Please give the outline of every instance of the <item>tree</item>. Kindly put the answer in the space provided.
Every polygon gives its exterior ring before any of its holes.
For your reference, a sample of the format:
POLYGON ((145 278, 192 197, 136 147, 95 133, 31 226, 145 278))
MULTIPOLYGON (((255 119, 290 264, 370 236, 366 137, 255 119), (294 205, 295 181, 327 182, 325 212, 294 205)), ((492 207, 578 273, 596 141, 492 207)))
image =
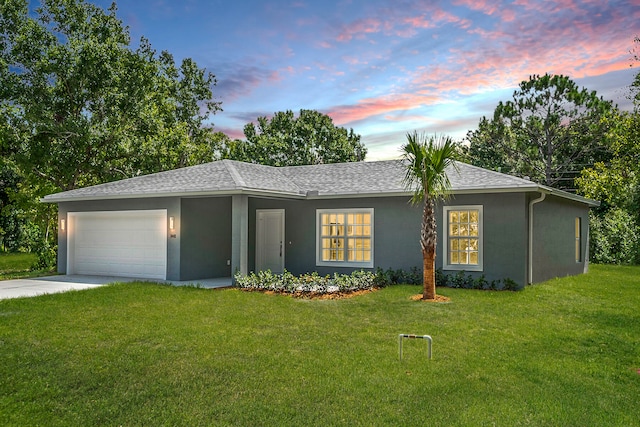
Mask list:
POLYGON ((513 95, 513 100, 498 103, 491 120, 482 118, 478 129, 467 134, 469 144, 468 159, 471 163, 488 168, 531 178, 535 181, 552 187, 570 190, 574 188, 573 179, 585 165, 593 165, 596 161, 607 161, 612 157, 605 140, 606 130, 602 119, 616 110, 611 102, 598 97, 595 91, 589 92, 586 88, 581 89, 567 76, 546 74, 542 76, 536 75, 521 83, 513 95))
MULTIPOLYGON (((28 0, 5 0, 0 3, 0 153, 20 178, 19 191, 14 192, 1 213, 14 223, 17 213, 28 219, 27 229, 36 224, 43 239, 55 235, 55 206, 38 204, 38 200, 45 194, 127 177, 201 163, 212 160, 215 146, 212 129, 204 124, 209 115, 220 109, 219 102, 212 101, 213 74, 199 68, 192 59, 184 59, 179 66, 168 52, 156 53, 143 37, 136 48, 132 47, 128 30, 117 17, 115 3, 106 11, 83 0, 40 0, 40 6, 30 13, 28 0)), ((47 249, 47 242, 39 245, 47 249)))
POLYGON ((2 3, 0 14, 0 109, 16 129, 7 142, 26 178, 44 182, 46 191, 66 190, 109 180, 199 163, 211 159, 210 129, 203 127, 204 120, 219 108, 219 103, 211 101, 214 76, 201 69, 190 59, 185 59, 179 67, 167 51, 157 55, 146 39, 142 39, 136 49, 131 48, 128 30, 117 17, 115 3, 106 11, 83 0, 42 0, 34 15, 29 14, 27 0, 7 0, 2 3))
POLYGON ((222 157, 237 160, 267 165, 278 166, 301 165, 361 161, 365 159, 367 150, 360 141, 360 135, 355 134, 353 130, 335 126, 329 116, 314 110, 301 109, 297 118, 291 110, 283 112, 276 112, 271 119, 263 116, 257 119, 257 126, 253 123, 248 123, 244 128, 245 140, 239 140, 229 141, 228 145, 223 149, 222 157))
POLYGON ((640 263, 640 112, 622 112, 610 118, 608 139, 611 143, 611 149, 614 155, 611 161, 595 163, 591 168, 584 169, 576 181, 580 193, 589 198, 601 201, 601 206, 591 210, 591 224, 590 257, 593 262, 623 264, 640 263))
MULTIPOLYGON (((636 74, 632 83, 630 86, 630 90, 629 99, 633 100, 634 108, 636 113, 640 113, 640 72, 636 73, 636 74)), ((640 62, 640 36, 636 36, 634 39, 634 46, 630 52, 632 56, 632 61, 636 62, 640 62)))
POLYGON ((412 201, 415 205, 422 203, 423 211, 420 239, 420 243, 423 257, 423 300, 434 300, 436 295, 435 284, 435 263, 437 240, 437 232, 435 212, 435 201, 446 197, 452 187, 445 170, 450 166, 455 167, 454 158, 457 152, 455 143, 448 137, 426 136, 415 131, 407 135, 407 142, 402 148, 404 159, 407 165, 406 175, 404 180, 405 186, 413 191, 412 201))

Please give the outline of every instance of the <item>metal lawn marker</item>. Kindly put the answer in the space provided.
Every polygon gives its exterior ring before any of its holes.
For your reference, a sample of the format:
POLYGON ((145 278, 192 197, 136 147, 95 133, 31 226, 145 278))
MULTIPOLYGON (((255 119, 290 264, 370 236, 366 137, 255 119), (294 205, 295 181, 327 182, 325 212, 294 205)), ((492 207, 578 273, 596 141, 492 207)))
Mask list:
POLYGON ((402 360, 402 348, 403 338, 416 339, 424 339, 428 341, 428 359, 432 359, 432 340, 431 336, 427 335, 402 334, 399 334, 399 339, 398 337, 399 345, 399 359, 402 360))

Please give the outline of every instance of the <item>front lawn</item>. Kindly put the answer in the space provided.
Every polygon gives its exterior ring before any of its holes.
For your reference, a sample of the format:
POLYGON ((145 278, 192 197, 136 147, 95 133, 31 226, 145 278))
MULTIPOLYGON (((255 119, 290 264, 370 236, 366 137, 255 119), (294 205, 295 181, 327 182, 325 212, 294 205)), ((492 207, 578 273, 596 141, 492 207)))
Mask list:
POLYGON ((546 282, 515 293, 438 288, 438 292, 451 298, 451 303, 421 303, 409 299, 421 290, 415 286, 396 286, 344 300, 308 300, 236 290, 210 290, 138 283, 113 285, 91 290, 0 301, 0 425, 82 426, 87 425, 159 426, 234 425, 323 425, 537 426, 640 425, 640 268, 592 266, 591 274, 546 282), (425 340, 405 340, 403 360, 398 360, 399 333, 430 334, 433 338, 433 359, 428 361, 425 340))
POLYGON ((52 270, 33 270, 31 269, 37 259, 37 255, 34 253, 12 253, 0 252, 0 280, 5 280, 10 279, 41 276, 56 273, 52 270))

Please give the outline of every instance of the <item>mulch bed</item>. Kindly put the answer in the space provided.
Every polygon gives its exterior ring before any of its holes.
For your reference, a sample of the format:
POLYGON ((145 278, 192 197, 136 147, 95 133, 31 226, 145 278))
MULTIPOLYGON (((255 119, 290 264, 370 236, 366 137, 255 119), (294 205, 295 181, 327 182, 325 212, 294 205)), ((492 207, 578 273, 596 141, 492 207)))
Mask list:
POLYGON ((423 299, 423 295, 422 294, 418 294, 411 297, 411 300, 415 301, 430 302, 435 302, 439 303, 450 302, 450 298, 445 296, 436 294, 434 299, 423 299))
MULTIPOLYGON (((379 288, 375 288, 368 290, 361 290, 350 292, 331 292, 327 293, 307 292, 282 292, 266 290, 244 289, 244 291, 255 292, 261 292, 270 295, 282 295, 289 296, 293 298, 306 299, 329 300, 345 299, 366 294, 377 291, 379 288)), ((445 296, 436 294, 435 299, 427 299, 429 300, 422 299, 423 295, 421 294, 410 296, 411 301, 432 302, 443 303, 450 302, 450 298, 445 296)))
POLYGON ((362 295, 377 291, 379 288, 374 288, 369 290, 361 290, 350 292, 331 292, 327 293, 307 292, 283 292, 245 289, 246 291, 255 292, 261 292, 270 295, 282 295, 289 296, 293 298, 306 299, 329 300, 344 299, 362 295))

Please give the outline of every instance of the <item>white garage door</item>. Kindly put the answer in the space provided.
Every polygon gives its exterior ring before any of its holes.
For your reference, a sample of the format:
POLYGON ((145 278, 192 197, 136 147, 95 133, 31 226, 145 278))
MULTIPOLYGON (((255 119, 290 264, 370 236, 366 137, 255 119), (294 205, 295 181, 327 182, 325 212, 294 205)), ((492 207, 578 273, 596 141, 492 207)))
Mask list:
POLYGON ((68 257, 67 274, 101 275, 157 279, 166 279, 167 243, 167 210, 142 210, 136 211, 87 212, 68 213, 68 257))

